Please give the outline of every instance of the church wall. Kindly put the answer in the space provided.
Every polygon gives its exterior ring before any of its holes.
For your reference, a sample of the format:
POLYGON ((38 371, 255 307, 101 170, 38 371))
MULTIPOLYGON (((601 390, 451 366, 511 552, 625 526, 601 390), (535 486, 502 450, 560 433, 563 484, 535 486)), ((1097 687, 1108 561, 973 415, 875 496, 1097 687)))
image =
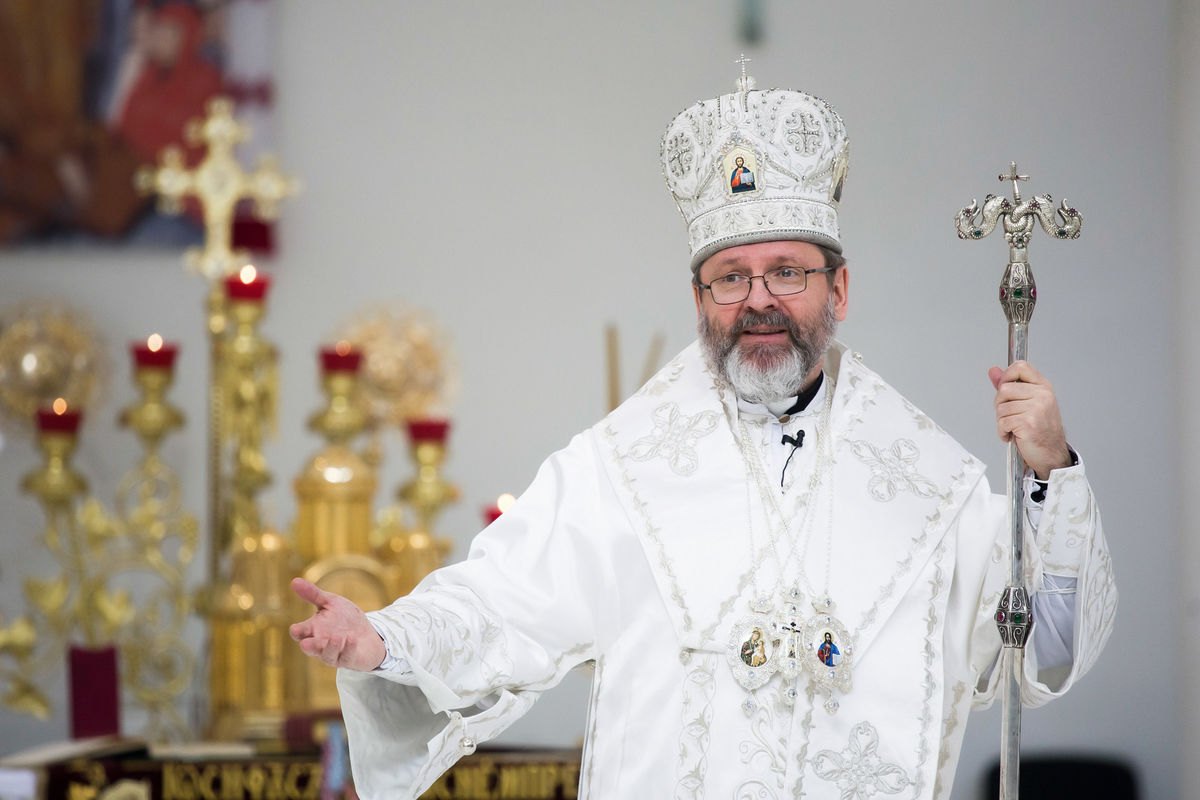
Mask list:
MULTIPOLYGON (((1174 563, 1177 486, 1164 476, 1178 457, 1171 341, 1172 298, 1196 278, 1164 268, 1174 257, 1163 202, 1170 189, 1168 76, 1172 4, 1165 0, 1098 8, 1087 2, 981 4, 763 3, 767 37, 756 47, 738 41, 738 3, 719 0, 569 4, 320 2, 276 3, 276 137, 283 167, 303 180, 303 193, 285 203, 265 334, 282 348, 279 436, 266 446, 276 484, 263 495, 266 517, 285 528, 295 511, 289 481, 320 442, 303 424, 320 403, 315 352, 352 313, 377 302, 404 303, 431 311, 457 354, 461 389, 447 410, 455 421, 446 473, 464 492, 440 523, 462 556, 487 504, 526 485, 543 457, 605 412, 604 324, 620 324, 623 392, 633 391, 652 335, 663 332, 667 357, 692 340, 694 324, 684 229, 662 182, 657 142, 670 117, 696 99, 731 90, 743 48, 760 85, 804 88, 831 100, 845 118, 853 146, 841 222, 851 269, 851 305, 841 338, 987 463, 993 487, 1002 482, 1004 449, 995 436, 987 367, 1005 360, 1005 324, 995 296, 1007 254, 998 236, 970 244, 956 239, 951 216, 971 199, 1005 190, 995 177, 1013 158, 1032 179, 1022 191, 1067 196, 1085 217, 1079 241, 1035 240, 1029 255, 1040 287, 1029 355, 1057 387, 1068 430, 1101 500, 1122 595, 1114 642, 1088 678, 1061 702, 1025 717, 1025 750, 1125 752, 1137 763, 1147 797, 1181 797, 1179 781, 1174 563)), ((204 512, 204 286, 171 253, 58 251, 0 252, 0 307, 50 295, 86 309, 107 339, 115 373, 106 403, 90 412, 76 463, 105 499, 138 450, 112 423, 118 408, 133 400, 124 345, 157 330, 183 346, 173 398, 190 426, 167 440, 164 456, 182 473, 191 509, 204 512)), ((21 575, 50 571, 50 560, 34 542, 41 511, 15 487, 38 459, 30 442, 9 437, 0 454, 0 610, 17 611, 21 575)), ((545 697, 508 740, 572 745, 582 736, 587 677, 582 672, 545 697)), ((954 796, 969 798, 998 747, 1000 713, 996 708, 973 719, 954 796)), ((0 711, 0 753, 66 735, 63 719, 42 724, 0 711)), ((379 503, 411 472, 401 437, 392 432, 379 503)), ((1184 326, 1179 343, 1194 348, 1200 332, 1184 326)))
MULTIPOLYGON (((1179 383, 1175 397, 1175 413, 1179 423, 1176 482, 1180 498, 1193 498, 1200 483, 1200 421, 1196 419, 1194 399, 1200 391, 1200 317, 1194 311, 1194 299, 1200 291, 1200 247, 1191 225, 1200 213, 1200 64, 1192 52, 1200 32, 1200 4, 1190 0, 1176 0, 1173 29, 1172 74, 1173 141, 1172 153, 1176 167, 1172 175, 1174 270, 1176 289, 1174 307, 1177 323, 1174 352, 1179 383)), ((1181 776, 1180 797, 1200 797, 1200 764, 1191 756, 1193 743, 1200 737, 1200 682, 1193 677, 1200 673, 1200 590, 1194 577, 1200 572, 1200 508, 1194 502, 1180 503, 1177 541, 1171 543, 1172 551, 1179 553, 1175 574, 1179 584, 1177 632, 1182 652, 1177 666, 1183 678, 1179 683, 1179 695, 1181 776)))

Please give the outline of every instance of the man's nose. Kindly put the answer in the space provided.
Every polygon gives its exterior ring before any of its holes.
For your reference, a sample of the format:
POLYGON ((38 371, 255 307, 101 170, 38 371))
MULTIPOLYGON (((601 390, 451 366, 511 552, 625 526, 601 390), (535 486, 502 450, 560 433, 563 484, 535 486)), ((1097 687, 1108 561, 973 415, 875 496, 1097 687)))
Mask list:
POLYGON ((763 276, 753 276, 750 282, 749 294, 745 302, 750 308, 760 309, 774 307, 777 303, 777 298, 769 292, 766 283, 766 278, 763 276))

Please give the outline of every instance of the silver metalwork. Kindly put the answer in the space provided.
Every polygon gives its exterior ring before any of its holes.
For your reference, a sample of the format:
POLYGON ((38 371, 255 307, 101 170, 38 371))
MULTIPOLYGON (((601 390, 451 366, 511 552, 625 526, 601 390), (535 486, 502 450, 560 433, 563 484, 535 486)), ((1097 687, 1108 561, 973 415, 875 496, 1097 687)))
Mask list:
POLYGON ((995 618, 1004 647, 1023 648, 1027 641, 1033 622, 1032 610, 1026 590, 1020 586, 1010 586, 1005 589, 996 611, 995 618))
MULTIPOLYGON (((1037 300, 1037 289, 1027 257, 1027 249, 1036 222, 1046 233, 1057 239, 1078 239, 1082 221, 1080 214, 1064 199, 1056 210, 1049 194, 1037 195, 1028 200, 1021 199, 1019 182, 1028 180, 1028 176, 1018 174, 1016 162, 1010 162, 1010 172, 998 176, 1000 181, 1012 182, 1012 200, 988 194, 981 209, 974 200, 956 214, 955 225, 960 239, 980 239, 986 237, 1000 223, 1010 250, 1009 262, 999 288, 999 299, 1009 325, 1008 364, 1027 359, 1029 323, 1037 300)), ((1010 581, 1003 594, 995 615, 1003 647, 1001 668, 1004 682, 1000 788, 1000 800, 1018 800, 1019 759, 1024 648, 1034 622, 1023 575, 1024 462, 1014 442, 1009 442, 1007 475, 1008 519, 1012 545, 1010 581)))
POLYGON ((741 74, 736 83, 737 91, 742 92, 746 92, 755 88, 755 79, 747 74, 746 65, 752 61, 742 53, 739 58, 734 62, 739 64, 741 68, 741 74))

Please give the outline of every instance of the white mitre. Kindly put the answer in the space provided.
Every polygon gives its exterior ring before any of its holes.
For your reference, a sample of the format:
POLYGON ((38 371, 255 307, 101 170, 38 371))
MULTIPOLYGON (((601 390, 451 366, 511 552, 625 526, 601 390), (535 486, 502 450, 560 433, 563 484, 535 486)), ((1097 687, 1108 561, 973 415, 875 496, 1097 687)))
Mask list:
POLYGON ((837 211, 848 168, 849 143, 841 117, 826 101, 807 93, 781 89, 756 90, 753 79, 745 75, 744 66, 735 92, 694 104, 676 117, 663 135, 661 155, 665 178, 688 227, 692 271, 714 253, 728 247, 762 241, 793 240, 813 242, 841 252, 837 211))

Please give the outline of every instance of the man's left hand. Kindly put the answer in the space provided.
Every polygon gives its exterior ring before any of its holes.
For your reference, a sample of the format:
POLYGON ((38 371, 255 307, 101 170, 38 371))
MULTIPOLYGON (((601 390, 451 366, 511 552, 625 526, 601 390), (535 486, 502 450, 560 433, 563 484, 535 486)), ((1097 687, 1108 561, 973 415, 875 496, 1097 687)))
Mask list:
POLYGON ((1028 362, 1018 360, 1005 369, 993 366, 989 371, 989 376, 996 390, 995 405, 999 437, 1005 442, 1014 441, 1022 458, 1040 480, 1047 480, 1051 470, 1072 465, 1072 460, 1063 429, 1061 416, 1051 384, 1028 362))

